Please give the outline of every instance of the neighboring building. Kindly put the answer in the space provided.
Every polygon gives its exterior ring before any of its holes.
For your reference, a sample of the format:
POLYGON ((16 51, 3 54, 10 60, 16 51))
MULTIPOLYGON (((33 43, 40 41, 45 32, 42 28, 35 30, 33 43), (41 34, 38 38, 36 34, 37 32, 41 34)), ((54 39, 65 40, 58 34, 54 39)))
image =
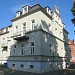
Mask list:
POLYGON ((71 60, 70 58, 71 65, 74 64, 75 64, 75 47, 74 40, 69 40, 69 46, 71 50, 71 60))
POLYGON ((22 13, 21 11, 17 11, 16 13, 16 17, 12 20, 12 25, 9 26, 0 30, 0 63, 5 64, 3 63, 7 63, 8 68, 10 68, 12 69, 26 71, 39 73, 51 71, 55 70, 64 69, 70 64, 70 59, 68 47, 68 33, 64 28, 64 24, 63 24, 59 13, 58 6, 55 6, 55 9, 52 11, 48 6, 44 8, 42 7, 38 4, 35 5, 31 7, 27 5, 22 8, 23 9, 22 13))

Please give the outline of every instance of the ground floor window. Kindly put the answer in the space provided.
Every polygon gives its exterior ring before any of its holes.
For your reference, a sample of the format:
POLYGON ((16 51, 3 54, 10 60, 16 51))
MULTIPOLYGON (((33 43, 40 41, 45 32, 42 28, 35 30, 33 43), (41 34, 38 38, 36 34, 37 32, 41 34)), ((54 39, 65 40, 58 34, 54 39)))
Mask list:
POLYGON ((12 64, 12 68, 14 71, 15 67, 15 64, 12 64))
POLYGON ((15 67, 15 64, 12 64, 12 67, 15 67))
POLYGON ((52 64, 50 64, 51 69, 52 68, 52 64))
POLYGON ((30 65, 30 68, 34 68, 34 65, 30 65))
POLYGON ((21 64, 21 68, 25 67, 23 66, 25 65, 21 64))

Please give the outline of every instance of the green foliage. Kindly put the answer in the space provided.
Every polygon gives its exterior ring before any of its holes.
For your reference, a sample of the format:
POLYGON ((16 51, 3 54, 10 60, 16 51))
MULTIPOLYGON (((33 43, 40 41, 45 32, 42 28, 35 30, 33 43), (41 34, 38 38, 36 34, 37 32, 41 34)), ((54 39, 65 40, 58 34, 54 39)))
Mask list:
POLYGON ((72 7, 71 11, 74 17, 72 20, 71 18, 72 24, 73 22, 75 26, 75 0, 73 3, 73 7, 72 7))
POLYGON ((75 15, 75 1, 74 1, 72 9, 71 10, 74 17, 75 15))
POLYGON ((0 67, 4 68, 4 65, 2 64, 0 64, 0 67))

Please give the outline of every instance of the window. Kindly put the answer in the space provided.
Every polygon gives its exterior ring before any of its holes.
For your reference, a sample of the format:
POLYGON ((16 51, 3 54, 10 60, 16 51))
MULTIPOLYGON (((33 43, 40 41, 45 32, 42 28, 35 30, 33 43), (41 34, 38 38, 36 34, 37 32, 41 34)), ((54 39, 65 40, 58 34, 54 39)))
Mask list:
POLYGON ((35 20, 33 20, 35 19, 31 20, 31 29, 34 30, 35 24, 35 20))
POLYGON ((50 10, 51 9, 47 8, 47 13, 50 14, 50 10))
POLYGON ((22 56, 24 54, 23 47, 22 49, 22 56))
POLYGON ((6 38, 9 39, 9 37, 6 38))
POLYGON ((14 45, 14 48, 16 48, 16 45, 14 45))
POLYGON ((6 28, 6 32, 10 31, 9 30, 9 28, 6 28))
POLYGON ((52 45, 51 44, 49 46, 50 54, 51 56, 52 49, 52 45))
POLYGON ((28 11, 28 6, 24 6, 26 7, 23 7, 23 14, 27 13, 28 11))
POLYGON ((55 28, 55 32, 56 36, 58 36, 58 32, 57 28, 55 28))
POLYGON ((21 64, 21 68, 25 67, 23 66, 25 65, 21 64))
POLYGON ((19 12, 17 12, 17 18, 19 16, 19 12))
POLYGON ((12 67, 15 67, 15 64, 12 64, 12 67))
POLYGON ((31 42, 31 54, 34 54, 34 42, 31 42))
POLYGON ((10 37, 7 37, 7 41, 10 41, 10 37))
POLYGON ((34 68, 34 65, 30 65, 30 68, 34 68))
POLYGON ((5 38, 3 38, 3 44, 5 42, 5 38))
POLYGON ((61 48, 61 52, 63 53, 63 48, 61 48))
POLYGON ((60 36, 62 37, 62 32, 60 32, 60 36))
POLYGON ((23 31, 26 31, 26 22, 24 22, 23 25, 23 31))
POLYGON ((24 22, 23 25, 23 35, 25 35, 26 31, 26 22, 24 22))
POLYGON ((16 53, 16 45, 14 45, 14 50, 13 55, 17 54, 16 53))
POLYGON ((24 55, 24 44, 22 44, 21 47, 21 54, 24 55))
POLYGON ((65 42, 66 40, 66 36, 65 34, 63 39, 64 39, 65 42))
POLYGON ((24 10, 25 14, 27 11, 27 7, 25 7, 24 10))
POLYGON ((49 23, 48 25, 50 30, 52 30, 51 24, 49 23))
POLYGON ((55 45, 55 51, 57 51, 57 47, 59 46, 55 45))
POLYGON ((18 26, 15 26, 15 31, 13 32, 17 32, 18 28, 18 26))
POLYGON ((52 64, 50 64, 51 69, 52 68, 52 64))
POLYGON ((14 48, 14 53, 13 53, 15 56, 15 50, 14 48))

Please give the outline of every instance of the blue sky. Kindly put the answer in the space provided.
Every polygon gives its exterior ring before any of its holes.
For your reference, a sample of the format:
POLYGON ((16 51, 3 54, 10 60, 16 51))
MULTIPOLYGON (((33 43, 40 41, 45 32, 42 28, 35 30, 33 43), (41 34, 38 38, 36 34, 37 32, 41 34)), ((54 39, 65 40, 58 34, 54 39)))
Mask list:
POLYGON ((43 7, 48 6, 53 10, 55 5, 58 5, 60 13, 62 20, 65 24, 65 28, 69 33, 69 39, 74 39, 74 26, 71 21, 72 17, 73 18, 71 10, 73 2, 72 0, 0 0, 0 28, 2 28, 12 24, 13 23, 9 20, 12 20, 15 16, 15 12, 18 10, 22 10, 22 8, 21 7, 27 4, 31 6, 36 5, 34 4, 39 4, 43 7))

